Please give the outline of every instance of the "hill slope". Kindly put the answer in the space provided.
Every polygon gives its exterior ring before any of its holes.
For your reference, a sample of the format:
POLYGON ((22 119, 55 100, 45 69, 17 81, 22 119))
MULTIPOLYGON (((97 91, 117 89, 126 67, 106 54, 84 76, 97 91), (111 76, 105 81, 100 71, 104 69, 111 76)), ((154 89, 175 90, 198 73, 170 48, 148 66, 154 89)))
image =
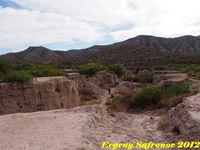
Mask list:
POLYGON ((85 49, 80 50, 60 51, 53 51, 44 47, 31 47, 21 52, 16 53, 12 53, 0 56, 0 58, 8 58, 14 61, 29 61, 43 63, 65 64, 69 65, 76 64, 91 62, 95 61, 97 59, 110 63, 121 63, 127 66, 129 66, 141 64, 141 65, 150 64, 162 63, 164 61, 178 60, 181 61, 193 61, 196 63, 200 63, 199 59, 200 57, 200 36, 184 36, 176 38, 165 38, 143 35, 141 35, 134 38, 129 39, 125 41, 109 45, 101 46, 95 46, 85 49))

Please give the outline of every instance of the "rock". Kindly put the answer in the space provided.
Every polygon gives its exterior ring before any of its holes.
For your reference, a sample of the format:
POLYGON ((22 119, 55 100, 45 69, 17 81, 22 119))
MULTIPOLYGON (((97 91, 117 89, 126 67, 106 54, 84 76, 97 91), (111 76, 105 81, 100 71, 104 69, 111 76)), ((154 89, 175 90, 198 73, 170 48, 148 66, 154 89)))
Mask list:
POLYGON ((120 81, 119 80, 117 76, 117 75, 110 73, 106 71, 103 71, 99 72, 95 75, 89 79, 89 81, 97 85, 102 88, 107 89, 111 88, 109 87, 114 87, 119 84, 120 81))
POLYGON ((124 95, 124 96, 128 95, 132 95, 137 89, 140 85, 139 83, 135 83, 126 81, 121 82, 117 87, 116 87, 111 90, 111 95, 115 96, 120 95, 124 95))
POLYGON ((200 136, 200 94, 198 94, 193 96, 185 98, 183 102, 183 103, 178 104, 178 105, 170 110, 169 111, 167 116, 168 118, 169 123, 174 129, 178 129, 181 134, 185 135, 189 135, 195 133, 199 133, 200 136))
POLYGON ((134 75, 133 71, 126 69, 125 68, 124 75, 123 74, 122 78, 135 77, 135 73, 134 75))
MULTIPOLYGON (((176 83, 177 83, 177 84, 187 80, 188 76, 187 74, 166 74, 161 76, 160 75, 159 81, 156 81, 157 82, 159 82, 159 87, 160 85, 161 89, 165 89, 165 88, 170 86, 171 84, 176 83)), ((155 78, 154 79, 154 84, 155 82, 155 78)))
POLYGON ((67 75, 67 79, 68 77, 69 79, 74 81, 76 85, 79 89, 83 87, 84 85, 85 83, 86 85, 86 76, 78 73, 68 73, 67 75))
POLYGON ((166 81, 171 82, 169 81, 174 82, 181 82, 187 79, 188 77, 188 75, 183 73, 174 74, 176 73, 172 74, 168 74, 154 75, 153 78, 154 83, 155 82, 164 81, 162 80, 166 81))
POLYGON ((103 94, 104 93, 103 89, 99 88, 98 86, 91 82, 86 82, 83 86, 79 88, 79 93, 81 100, 81 101, 85 101, 96 100, 100 98, 103 94))
POLYGON ((136 76, 139 82, 142 83, 151 83, 153 80, 153 73, 147 70, 141 70, 140 72, 139 70, 136 76))
POLYGON ((70 80, 69 80, 65 77, 53 77, 49 78, 45 77, 46 78, 38 78, 37 81, 32 82, 23 84, 19 83, 1 83, 0 86, 0 115, 4 114, 22 112, 30 112, 55 109, 68 108, 81 105, 80 104, 80 99, 76 85, 74 81, 70 80))
POLYGON ((100 88, 99 85, 101 83, 103 82, 101 76, 100 78, 100 74, 96 77, 90 78, 86 78, 86 76, 78 73, 70 73, 66 76, 70 79, 73 80, 78 88, 78 90, 81 101, 85 101, 96 100, 100 98, 100 97, 103 93, 103 89, 100 88), (99 84, 97 84, 98 82, 99 84))

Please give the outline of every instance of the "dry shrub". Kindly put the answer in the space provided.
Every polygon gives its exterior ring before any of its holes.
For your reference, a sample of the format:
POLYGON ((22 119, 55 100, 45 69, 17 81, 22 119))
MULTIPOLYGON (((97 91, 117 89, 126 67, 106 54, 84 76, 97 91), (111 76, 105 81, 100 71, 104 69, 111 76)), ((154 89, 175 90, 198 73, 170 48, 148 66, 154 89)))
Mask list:
POLYGON ((128 112, 129 110, 130 105, 131 101, 132 95, 128 95, 124 96, 117 96, 107 101, 106 105, 110 105, 108 106, 111 110, 112 109, 119 112, 128 112))

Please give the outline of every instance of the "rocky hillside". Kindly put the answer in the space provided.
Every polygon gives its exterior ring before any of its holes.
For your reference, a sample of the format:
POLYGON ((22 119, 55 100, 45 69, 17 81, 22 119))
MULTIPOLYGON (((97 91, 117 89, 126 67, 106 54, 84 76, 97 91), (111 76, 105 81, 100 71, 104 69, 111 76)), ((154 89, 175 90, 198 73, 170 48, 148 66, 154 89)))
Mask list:
POLYGON ((134 38, 129 39, 125 41, 109 45, 101 46, 95 46, 85 49, 80 50, 60 51, 53 51, 48 49, 44 47, 30 47, 22 52, 16 53, 12 53, 0 56, 0 58, 8 58, 14 61, 27 61, 47 63, 52 63, 66 65, 78 64, 83 63, 92 62, 98 59, 110 63, 119 63, 123 64, 127 66, 131 66, 140 64, 141 65, 153 64, 171 62, 169 61, 175 60, 180 62, 184 60, 184 62, 192 62, 199 63, 200 51, 200 38, 197 36, 184 36, 176 38, 164 38, 151 36, 141 35, 134 38))

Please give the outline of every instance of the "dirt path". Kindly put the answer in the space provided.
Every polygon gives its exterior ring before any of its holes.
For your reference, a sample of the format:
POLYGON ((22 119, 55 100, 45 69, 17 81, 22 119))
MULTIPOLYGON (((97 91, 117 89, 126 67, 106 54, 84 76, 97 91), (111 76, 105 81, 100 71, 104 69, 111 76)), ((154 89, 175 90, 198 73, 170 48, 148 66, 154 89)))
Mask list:
POLYGON ((161 131, 157 130, 157 124, 160 117, 159 115, 154 115, 150 113, 144 114, 132 114, 112 112, 108 112, 103 105, 106 101, 109 96, 108 90, 104 92, 106 93, 102 96, 102 105, 83 106, 75 108, 64 110, 60 110, 41 112, 20 114, 16 114, 0 116, 0 150, 99 150, 103 141, 118 142, 133 142, 140 141, 147 142, 151 141, 158 142, 166 142, 166 138, 165 134, 161 131))

